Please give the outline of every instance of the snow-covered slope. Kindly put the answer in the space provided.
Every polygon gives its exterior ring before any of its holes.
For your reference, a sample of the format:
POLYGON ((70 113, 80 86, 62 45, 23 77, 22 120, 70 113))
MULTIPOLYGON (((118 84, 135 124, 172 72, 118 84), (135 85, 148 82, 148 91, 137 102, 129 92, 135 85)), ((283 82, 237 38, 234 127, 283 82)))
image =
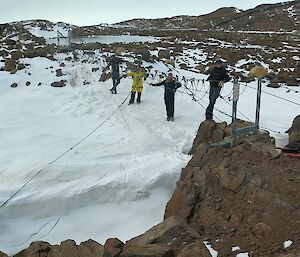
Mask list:
MULTIPOLYGON (((1 144, 0 159, 0 203, 4 202, 27 182, 32 179, 27 185, 6 204, 0 208, 0 250, 9 254, 13 254, 29 245, 33 241, 41 239, 55 244, 70 237, 78 242, 91 238, 103 243, 108 237, 116 237, 126 240, 141 233, 162 220, 165 205, 169 199, 181 170, 190 159, 188 152, 199 125, 204 119, 204 109, 208 103, 207 83, 200 84, 196 93, 201 101, 195 103, 184 86, 176 93, 175 114, 175 122, 166 122, 165 108, 163 100, 163 88, 151 87, 150 83, 159 81, 158 77, 149 76, 145 84, 141 104, 127 105, 128 98, 118 110, 118 106, 129 96, 131 85, 130 78, 122 79, 116 95, 110 95, 111 81, 99 82, 100 72, 92 72, 92 68, 101 66, 103 59, 98 51, 98 57, 89 62, 81 63, 85 56, 80 56, 78 61, 66 61, 67 54, 56 55, 57 62, 42 58, 22 59, 27 64, 27 68, 14 74, 0 71, 0 140, 1 144), (63 88, 54 88, 49 85, 58 79, 53 71, 59 68, 62 61, 64 77, 58 78, 68 80, 68 85, 63 88), (19 83, 17 88, 10 88, 11 83, 19 83), (31 85, 26 88, 25 81, 31 81, 31 85)), ((262 100, 261 125, 266 128, 283 132, 290 127, 292 120, 300 112, 293 105, 265 93, 262 100)), ((239 110, 246 116, 254 120, 256 91, 242 84, 239 110)), ((287 93, 285 88, 273 89, 263 87, 268 92, 279 95, 297 102, 300 95, 292 92, 287 93)), ((173 74, 203 80, 205 75, 182 70, 176 65, 173 74)), ((231 114, 231 104, 219 98, 215 107, 219 110, 231 114)), ((162 63, 154 63, 150 73, 167 72, 169 68, 162 63)), ((231 122, 229 117, 216 111, 215 116, 217 120, 231 122)), ((226 98, 231 92, 232 84, 228 82, 221 94, 226 98)), ((249 85, 255 88, 257 82, 253 82, 249 85)), ((144 66, 150 65, 144 62, 144 66)))

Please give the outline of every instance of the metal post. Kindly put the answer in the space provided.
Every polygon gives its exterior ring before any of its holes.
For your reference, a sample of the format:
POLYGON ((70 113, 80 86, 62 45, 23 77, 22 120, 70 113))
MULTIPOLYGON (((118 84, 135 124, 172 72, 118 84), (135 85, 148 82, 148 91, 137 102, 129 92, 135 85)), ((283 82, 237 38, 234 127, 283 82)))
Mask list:
POLYGON ((261 98, 262 84, 262 78, 258 78, 258 84, 257 95, 257 99, 256 114, 255 125, 258 131, 259 127, 260 111, 261 102, 261 98))
POLYGON ((233 85, 233 101, 232 116, 231 133, 231 137, 234 137, 236 134, 236 124, 237 108, 237 104, 239 97, 239 86, 238 79, 237 76, 234 80, 233 85))
POLYGON ((58 30, 57 33, 57 44, 59 48, 60 42, 60 35, 58 30))

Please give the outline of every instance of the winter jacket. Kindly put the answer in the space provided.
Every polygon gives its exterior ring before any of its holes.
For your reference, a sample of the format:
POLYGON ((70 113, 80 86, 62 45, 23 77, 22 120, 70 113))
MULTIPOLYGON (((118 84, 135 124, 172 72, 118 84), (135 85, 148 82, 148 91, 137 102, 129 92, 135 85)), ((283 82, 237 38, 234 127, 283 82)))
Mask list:
POLYGON ((176 91, 176 89, 182 86, 179 82, 175 81, 176 80, 168 81, 167 79, 161 82, 156 84, 151 84, 154 86, 159 86, 163 85, 165 90, 166 91, 164 93, 166 97, 174 95, 176 91))
POLYGON ((207 80, 210 81, 210 85, 216 87, 218 87, 220 82, 224 82, 224 83, 229 81, 230 79, 229 74, 228 76, 227 70, 223 67, 217 68, 219 67, 214 67, 211 72, 207 80))
POLYGON ((132 83, 132 92, 142 92, 143 88, 143 82, 142 80, 144 76, 145 78, 145 72, 141 71, 137 72, 131 72, 127 73, 127 76, 131 76, 133 80, 132 83))

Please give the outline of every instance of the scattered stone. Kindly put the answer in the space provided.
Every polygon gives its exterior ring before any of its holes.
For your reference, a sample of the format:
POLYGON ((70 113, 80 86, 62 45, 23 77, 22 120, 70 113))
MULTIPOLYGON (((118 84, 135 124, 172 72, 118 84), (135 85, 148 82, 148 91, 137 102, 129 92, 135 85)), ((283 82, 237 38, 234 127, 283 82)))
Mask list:
POLYGON ((13 83, 11 86, 13 88, 15 88, 19 85, 17 83, 13 83))
POLYGON ((64 75, 62 71, 62 69, 57 69, 56 72, 56 76, 59 77, 63 76, 64 75))
POLYGON ((51 83, 51 86, 54 87, 62 87, 66 86, 67 81, 66 80, 62 80, 60 81, 59 81, 51 83))
POLYGON ((26 82, 26 86, 29 86, 31 83, 32 82, 28 81, 26 82))
POLYGON ((92 72, 96 72, 100 70, 100 68, 98 67, 96 68, 92 68, 92 72))

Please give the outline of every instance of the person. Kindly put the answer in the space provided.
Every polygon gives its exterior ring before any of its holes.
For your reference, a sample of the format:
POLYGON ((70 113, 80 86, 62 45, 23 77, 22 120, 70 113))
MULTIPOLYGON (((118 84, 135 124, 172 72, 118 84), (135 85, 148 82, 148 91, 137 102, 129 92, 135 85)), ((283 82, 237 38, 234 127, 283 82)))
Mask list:
POLYGON ((209 104, 207 108, 205 113, 206 117, 206 120, 212 120, 213 118, 213 111, 215 103, 220 94, 221 88, 223 87, 224 83, 229 82, 230 78, 227 71, 224 66, 224 64, 222 60, 218 60, 215 62, 215 66, 211 71, 209 77, 206 79, 210 82, 209 99, 209 104))
POLYGON ((140 103, 141 101, 141 97, 143 89, 143 83, 142 79, 145 78, 146 78, 145 73, 140 65, 138 65, 135 71, 127 73, 127 75, 125 75, 125 77, 130 76, 132 77, 132 87, 130 100, 128 104, 133 104, 135 99, 136 94, 137 92, 137 103, 140 103))
POLYGON ((120 77, 119 66, 120 60, 118 58, 114 57, 113 57, 111 61, 109 63, 111 66, 111 75, 113 83, 113 87, 110 90, 111 93, 113 94, 117 94, 117 90, 116 88, 120 82, 120 77))
POLYGON ((168 73, 167 79, 159 83, 153 84, 151 85, 154 86, 159 86, 163 85, 165 90, 164 91, 164 98, 166 109, 167 117, 167 121, 174 121, 174 107, 175 97, 175 93, 178 88, 182 86, 180 83, 175 80, 172 73, 168 73))

